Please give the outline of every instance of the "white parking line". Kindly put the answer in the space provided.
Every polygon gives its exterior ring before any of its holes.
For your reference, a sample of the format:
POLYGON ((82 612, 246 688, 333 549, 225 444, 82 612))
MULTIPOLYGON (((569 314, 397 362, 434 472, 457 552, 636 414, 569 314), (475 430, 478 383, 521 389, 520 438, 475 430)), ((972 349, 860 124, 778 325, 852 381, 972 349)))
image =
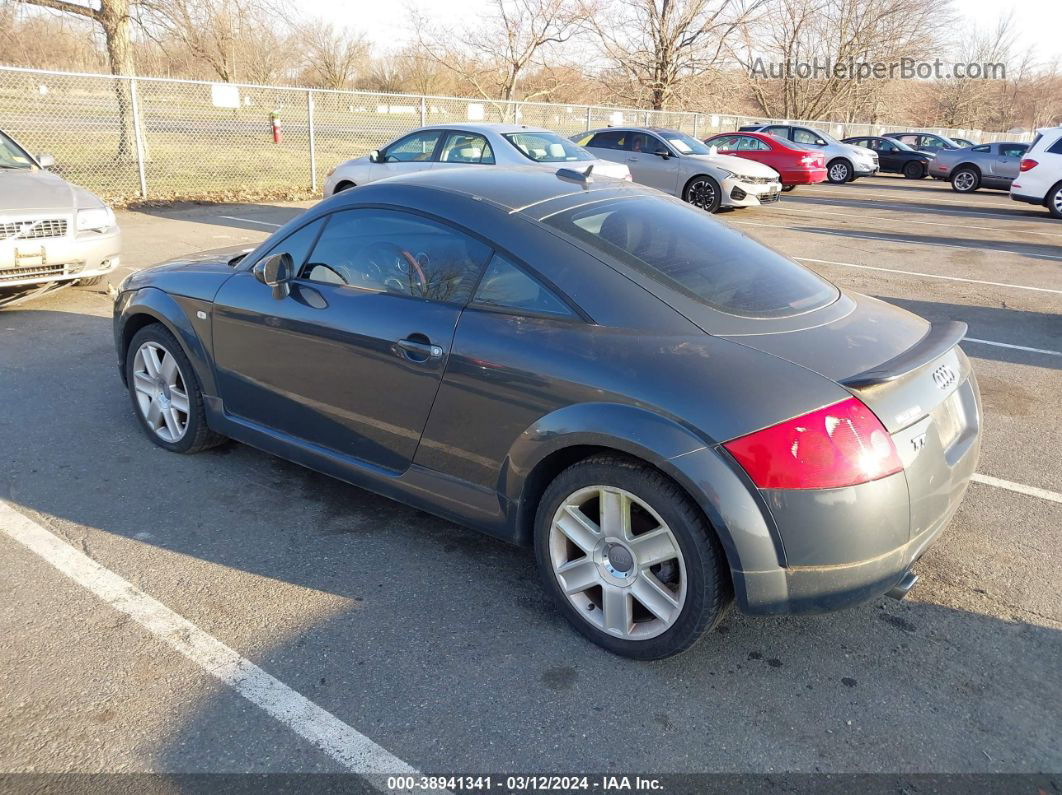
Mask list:
POLYGON ((1019 289, 1057 294, 1062 294, 1062 290, 1049 288, 1003 283, 959 277, 948 276, 881 267, 802 257, 793 257, 799 261, 878 271, 929 278, 1019 289))
POLYGON ((277 228, 283 225, 281 224, 266 222, 254 219, 249 219, 222 215, 218 217, 228 220, 232 220, 256 224, 277 228))
POLYGON ((970 478, 975 482, 1015 492, 1062 504, 1062 494, 1044 489, 1025 485, 981 474, 976 473, 970 478))
POLYGON ((0 530, 118 611, 123 612, 169 646, 233 689, 249 701, 314 745, 349 771, 360 775, 387 774, 419 775, 415 769, 243 657, 175 612, 74 548, 47 529, 0 500, 0 530))
MULTIPOLYGON (((873 192, 860 189, 856 189, 850 190, 846 188, 832 187, 828 188, 819 186, 815 186, 811 188, 811 192, 828 192, 832 191, 836 196, 845 193, 849 196, 882 196, 893 199, 895 201, 901 201, 896 195, 883 192, 873 192)), ((944 204, 956 204, 968 207, 977 206, 971 204, 970 200, 926 198, 922 196, 917 196, 918 200, 944 204)), ((993 205, 982 202, 981 206, 1001 208, 1008 205, 993 205)))
MULTIPOLYGON (((806 210, 776 204, 771 212, 786 212, 802 214, 821 215, 857 218, 861 220, 874 220, 895 223, 896 219, 886 217, 852 213, 843 213, 812 209, 813 205, 806 210)), ((992 227, 974 226, 957 221, 952 223, 933 222, 909 219, 904 219, 900 222, 904 225, 911 224, 924 225, 995 232, 1013 235, 1016 230, 992 227)), ((1031 234, 1062 238, 1062 233, 1043 232, 1032 230, 1020 230, 1022 234, 1031 234)))
POLYGON ((999 342, 985 340, 968 337, 964 337, 964 341, 986 345, 1049 355, 1062 356, 1062 351, 1049 350, 999 342))
POLYGON ((1015 250, 982 246, 951 244, 924 240, 896 239, 865 233, 818 229, 810 230, 788 225, 770 224, 735 220, 728 222, 733 224, 775 228, 782 228, 806 234, 822 234, 831 236, 844 237, 874 241, 880 243, 892 243, 912 245, 923 245, 962 250, 979 250, 994 253, 1005 253, 1035 258, 1062 261, 1062 256, 1025 252, 1015 250))

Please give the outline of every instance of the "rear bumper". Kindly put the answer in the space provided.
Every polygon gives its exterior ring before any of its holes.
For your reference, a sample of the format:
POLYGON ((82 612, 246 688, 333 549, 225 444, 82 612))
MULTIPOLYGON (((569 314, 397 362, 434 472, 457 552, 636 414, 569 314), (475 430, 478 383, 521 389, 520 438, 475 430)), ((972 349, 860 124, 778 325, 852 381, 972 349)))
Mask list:
POLYGON ((827 173, 825 168, 820 169, 800 170, 790 170, 781 172, 781 181, 783 185, 791 185, 814 184, 821 183, 827 179, 827 173))
POLYGON ((1036 197, 1028 195, 1016 193, 1012 191, 1009 196, 1013 200, 1025 203, 1037 205, 1043 205, 1044 201, 1043 197, 1036 197))
POLYGON ((0 240, 0 287, 14 287, 93 277, 110 272, 118 266, 121 247, 121 232, 115 227, 113 231, 35 240, 0 240))

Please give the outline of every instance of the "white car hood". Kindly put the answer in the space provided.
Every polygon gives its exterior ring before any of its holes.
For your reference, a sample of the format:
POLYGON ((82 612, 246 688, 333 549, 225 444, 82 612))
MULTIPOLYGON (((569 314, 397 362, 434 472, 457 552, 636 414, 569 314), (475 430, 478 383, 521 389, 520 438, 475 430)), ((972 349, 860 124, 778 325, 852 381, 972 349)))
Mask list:
POLYGON ((687 155, 697 160, 703 161, 736 174, 753 177, 779 177, 778 173, 772 168, 756 161, 730 155, 716 154, 718 155, 687 155))

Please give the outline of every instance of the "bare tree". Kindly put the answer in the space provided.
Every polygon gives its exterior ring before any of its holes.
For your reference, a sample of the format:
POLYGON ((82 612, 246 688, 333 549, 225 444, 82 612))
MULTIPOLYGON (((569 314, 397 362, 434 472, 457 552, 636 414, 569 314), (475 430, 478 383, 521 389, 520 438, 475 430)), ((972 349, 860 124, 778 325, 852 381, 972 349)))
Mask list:
POLYGON ((311 81, 319 87, 334 89, 345 89, 351 87, 356 76, 369 55, 369 46, 362 35, 322 20, 315 20, 300 27, 297 34, 311 81))
POLYGON ((683 84, 706 73, 721 62, 728 37, 748 24, 766 0, 611 0, 594 7, 588 14, 588 21, 600 49, 615 73, 622 74, 628 84, 627 99, 634 102, 648 101, 654 110, 665 109, 675 100, 683 84))
POLYGON ((454 29, 433 27, 422 15, 414 18, 418 47, 439 66, 453 72, 466 82, 482 97, 512 100, 520 93, 523 99, 529 99, 554 87, 541 88, 531 93, 519 91, 521 78, 532 68, 543 66, 542 55, 550 48, 569 41, 579 30, 585 18, 585 10, 580 0, 493 0, 493 10, 477 27, 454 29))

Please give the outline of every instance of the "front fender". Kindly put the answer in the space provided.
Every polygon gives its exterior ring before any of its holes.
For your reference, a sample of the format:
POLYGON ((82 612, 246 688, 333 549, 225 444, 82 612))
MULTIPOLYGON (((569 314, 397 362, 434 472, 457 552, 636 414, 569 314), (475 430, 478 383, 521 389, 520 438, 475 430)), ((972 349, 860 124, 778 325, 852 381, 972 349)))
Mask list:
POLYGON ((122 293, 117 299, 114 317, 114 334, 119 367, 124 381, 125 375, 125 361, 129 341, 139 328, 143 327, 147 318, 161 323, 176 337, 184 352, 191 362, 205 395, 216 395, 217 391, 213 371, 210 340, 210 302, 198 299, 172 295, 154 287, 144 287, 137 290, 122 293), (198 317, 197 312, 204 314, 202 318, 198 317))
MULTIPOLYGON (((717 533, 735 577, 739 598, 743 598, 741 573, 750 571, 773 570, 784 564, 783 551, 769 511, 743 471, 716 444, 678 422, 644 408, 620 404, 593 403, 568 406, 543 417, 522 433, 513 445, 502 469, 500 489, 512 505, 519 505, 533 474, 549 457, 568 448, 587 446, 608 448, 634 456, 661 470, 684 488, 704 512, 717 533)), ((534 518, 529 517, 516 530, 522 541, 529 542, 534 518)))

